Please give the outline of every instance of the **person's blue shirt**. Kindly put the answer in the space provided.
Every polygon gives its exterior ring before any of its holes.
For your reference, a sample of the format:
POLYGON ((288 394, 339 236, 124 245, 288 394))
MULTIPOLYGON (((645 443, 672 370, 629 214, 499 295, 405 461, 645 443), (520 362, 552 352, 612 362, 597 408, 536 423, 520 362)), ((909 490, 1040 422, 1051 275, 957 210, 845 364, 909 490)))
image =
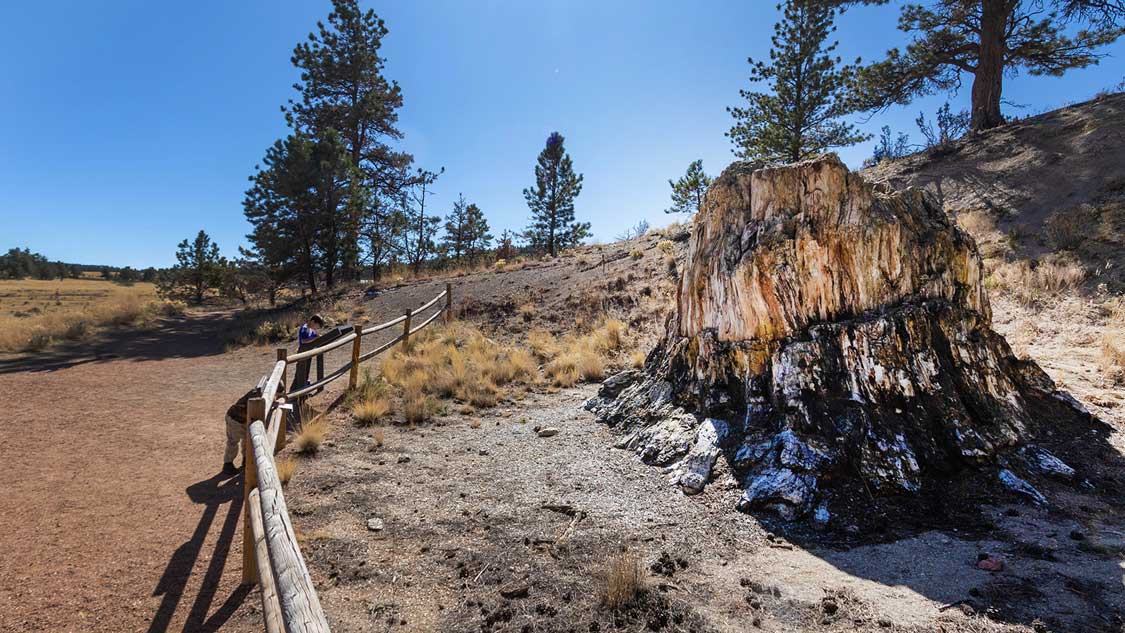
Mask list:
POLYGON ((311 327, 308 323, 305 323, 300 326, 298 336, 300 345, 310 342, 315 339, 318 335, 317 331, 311 327))

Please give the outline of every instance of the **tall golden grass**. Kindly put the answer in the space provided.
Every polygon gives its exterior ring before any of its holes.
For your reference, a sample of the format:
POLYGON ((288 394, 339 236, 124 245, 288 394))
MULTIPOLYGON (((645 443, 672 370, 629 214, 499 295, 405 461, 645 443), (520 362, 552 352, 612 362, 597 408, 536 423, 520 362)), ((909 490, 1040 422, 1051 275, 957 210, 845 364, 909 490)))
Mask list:
POLYGON ((1025 260, 1003 263, 996 267, 986 280, 986 285, 991 289, 998 289, 1006 291, 1020 303, 1026 306, 1034 305, 1038 301, 1079 287, 1087 278, 1087 271, 1078 263, 1065 258, 1053 258, 1041 261, 1033 265, 1025 260))
POLYGON ((145 283, 123 285, 105 281, 81 279, 69 279, 57 281, 21 280, 0 281, 0 351, 7 352, 39 351, 57 342, 81 340, 98 329, 106 327, 144 325, 161 316, 171 316, 182 313, 184 307, 182 303, 157 300, 154 285, 145 283))
MULTIPOLYGON (((409 350, 398 349, 384 359, 381 369, 383 382, 394 388, 401 400, 400 412, 405 422, 416 423, 428 419, 439 409, 441 400, 452 400, 460 403, 463 412, 492 407, 515 393, 514 397, 545 380, 557 387, 568 387, 582 381, 598 381, 604 378, 608 366, 625 346, 625 324, 612 318, 584 335, 567 335, 561 339, 544 330, 532 330, 528 335, 526 346, 506 345, 491 339, 474 326, 459 322, 444 327, 429 329, 413 337, 409 350), (544 362, 542 377, 539 365, 544 362)), ((369 406, 386 415, 383 403, 368 404, 372 399, 385 398, 385 394, 372 394, 371 377, 367 376, 353 395, 353 416, 360 420, 368 417, 369 406)))

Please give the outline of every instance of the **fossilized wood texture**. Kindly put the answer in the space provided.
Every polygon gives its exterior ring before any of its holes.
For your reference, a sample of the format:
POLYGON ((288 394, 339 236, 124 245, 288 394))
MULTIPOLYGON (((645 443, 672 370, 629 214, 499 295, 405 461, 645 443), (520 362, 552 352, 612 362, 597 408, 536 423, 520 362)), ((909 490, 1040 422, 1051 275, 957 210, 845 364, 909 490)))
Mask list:
POLYGON ((805 515, 826 523, 845 489, 858 487, 868 496, 913 494, 955 476, 959 470, 1043 465, 1061 473, 1070 468, 1044 449, 1025 446, 1045 425, 1039 404, 1047 400, 1068 403, 1062 409, 1077 417, 1085 414, 1033 362, 1016 360, 1004 339, 993 331, 975 244, 920 191, 878 191, 830 156, 788 167, 756 170, 747 163, 735 163, 714 183, 693 230, 675 318, 643 369, 609 379, 588 407, 623 433, 619 445, 637 451, 646 462, 667 466, 672 479, 691 494, 703 490, 716 460, 724 458, 744 489, 741 508, 767 507, 790 519, 805 515))
POLYGON ((938 298, 988 316, 980 259, 971 238, 956 228, 940 207, 919 190, 881 192, 847 169, 834 155, 788 167, 755 169, 752 163, 735 163, 724 172, 707 193, 706 210, 696 218, 678 299, 679 335, 692 336, 714 329, 720 341, 756 340, 766 342, 790 337, 813 323, 839 320, 916 298, 938 298))

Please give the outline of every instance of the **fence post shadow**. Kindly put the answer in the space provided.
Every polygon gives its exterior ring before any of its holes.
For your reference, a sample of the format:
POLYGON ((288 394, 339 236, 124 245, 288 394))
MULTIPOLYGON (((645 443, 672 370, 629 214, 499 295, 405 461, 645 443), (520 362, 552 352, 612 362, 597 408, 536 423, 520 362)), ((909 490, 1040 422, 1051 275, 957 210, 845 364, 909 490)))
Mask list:
POLYGON ((240 476, 230 477, 218 474, 188 486, 185 491, 194 504, 203 505, 204 509, 190 538, 173 552, 152 594, 163 596, 148 629, 149 633, 164 633, 168 631, 176 611, 182 600, 193 570, 221 507, 229 503, 203 580, 184 624, 183 631, 214 630, 225 623, 249 593, 252 588, 239 586, 209 620, 206 616, 217 591, 242 509, 242 480, 240 476))

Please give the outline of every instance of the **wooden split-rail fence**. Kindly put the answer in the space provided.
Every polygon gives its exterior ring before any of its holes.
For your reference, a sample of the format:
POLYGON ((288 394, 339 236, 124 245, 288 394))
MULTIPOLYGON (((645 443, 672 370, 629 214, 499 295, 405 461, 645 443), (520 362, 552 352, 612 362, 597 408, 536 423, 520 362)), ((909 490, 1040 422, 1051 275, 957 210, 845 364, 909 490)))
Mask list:
POLYGON ((365 328, 356 327, 352 332, 322 346, 289 355, 286 348, 277 349, 277 360, 270 373, 259 380, 260 397, 248 401, 244 477, 243 584, 260 584, 266 633, 328 633, 329 627, 301 552, 287 508, 274 456, 286 445, 286 409, 347 374, 350 388, 358 386, 359 365, 400 343, 407 348, 410 337, 442 316, 448 324, 452 314, 452 286, 446 283, 446 289, 424 305, 388 322, 365 328), (348 344, 352 345, 350 362, 309 385, 300 385, 286 393, 278 393, 284 383, 288 366, 303 361, 310 361, 348 344), (396 337, 367 352, 362 351, 363 338, 400 325, 403 330, 396 337), (418 324, 415 318, 437 306, 437 310, 418 324))

